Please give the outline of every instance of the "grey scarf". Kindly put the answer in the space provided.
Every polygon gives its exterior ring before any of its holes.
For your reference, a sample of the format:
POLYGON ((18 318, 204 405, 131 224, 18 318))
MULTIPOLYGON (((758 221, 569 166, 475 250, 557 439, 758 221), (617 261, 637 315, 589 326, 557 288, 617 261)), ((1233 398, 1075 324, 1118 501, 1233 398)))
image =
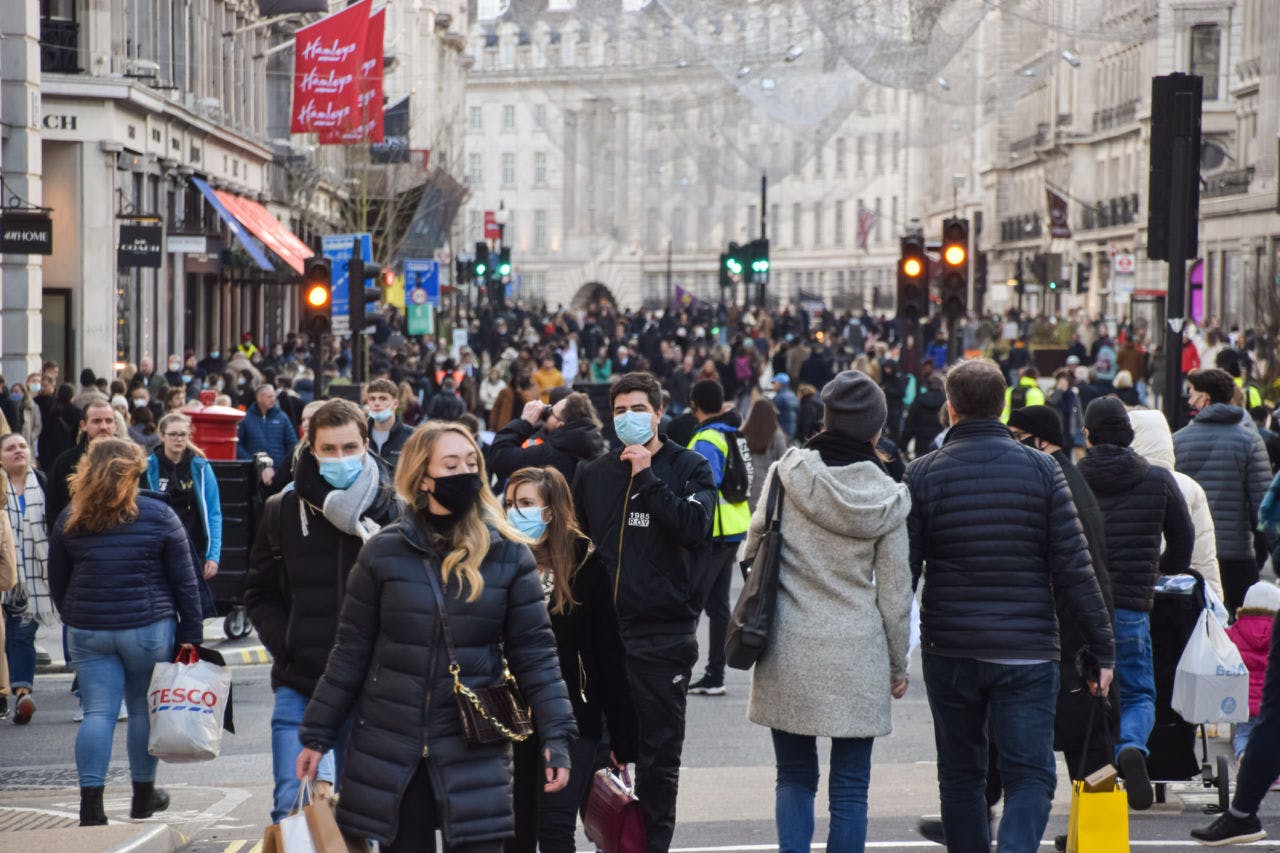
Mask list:
POLYGON ((368 452, 362 458, 362 469, 354 482, 345 490, 334 489, 326 496, 322 510, 324 517, 337 529, 366 541, 379 531, 380 525, 362 515, 374 504, 381 486, 378 464, 368 452))

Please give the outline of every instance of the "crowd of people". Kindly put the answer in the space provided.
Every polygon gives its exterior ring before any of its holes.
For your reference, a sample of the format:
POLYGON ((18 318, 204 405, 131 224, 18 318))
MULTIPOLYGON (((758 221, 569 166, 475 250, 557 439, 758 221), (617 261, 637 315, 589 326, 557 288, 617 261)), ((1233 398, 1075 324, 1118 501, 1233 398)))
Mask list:
POLYGON ((1270 340, 1253 331, 1189 330, 1180 349, 1187 390, 1172 424, 1156 408, 1166 362, 1140 325, 1006 316, 969 319, 950 341, 939 324, 908 334, 884 316, 698 305, 666 312, 620 312, 604 306, 481 315, 454 345, 407 336, 395 312, 379 316, 368 348, 369 381, 353 386, 349 345, 294 336, 261 350, 248 332, 234 352, 172 355, 162 373, 146 358, 109 381, 86 369, 71 386, 54 363, 0 392, 5 511, 0 517, 0 586, 5 592, 4 712, 21 725, 33 720, 37 628, 62 623, 84 717, 76 741, 83 825, 106 823, 102 794, 116 719, 127 717, 134 818, 168 807, 146 746, 149 668, 200 639, 223 549, 218 480, 194 440, 189 412, 208 403, 240 408, 237 457, 253 464, 265 498, 249 562, 244 605, 272 661, 273 822, 287 816, 303 779, 338 788, 337 819, 345 831, 394 851, 431 849, 437 827, 449 851, 570 851, 593 771, 634 764, 649 851, 668 850, 674 830, 688 695, 723 696, 733 574, 757 553, 774 500, 783 543, 775 631, 752 675, 748 720, 770 729, 777 763, 776 822, 781 851, 808 850, 814 836, 819 737, 831 739, 829 850, 864 849, 872 743, 892 730, 892 701, 908 692, 912 599, 919 597, 923 681, 934 721, 942 820, 920 830, 957 850, 1038 848, 1057 783, 1053 750, 1064 751, 1072 779, 1114 763, 1135 810, 1151 807, 1147 742, 1156 714, 1150 617, 1157 578, 1195 572, 1229 616, 1253 678, 1249 722, 1235 732, 1241 773, 1231 809, 1194 837, 1213 842, 1262 838, 1257 805, 1280 773, 1280 676, 1273 627, 1280 589, 1261 576, 1280 528, 1280 436, 1271 431, 1270 340), (535 734, 478 745, 461 726, 455 698, 514 680, 532 712, 535 734), (1102 702, 1102 734, 1084 731, 1102 702), (709 643, 700 651, 696 628, 705 613, 709 643), (990 809, 1003 798, 1003 815, 993 831, 990 809), (1065 343, 1038 346, 1050 329, 1065 343))

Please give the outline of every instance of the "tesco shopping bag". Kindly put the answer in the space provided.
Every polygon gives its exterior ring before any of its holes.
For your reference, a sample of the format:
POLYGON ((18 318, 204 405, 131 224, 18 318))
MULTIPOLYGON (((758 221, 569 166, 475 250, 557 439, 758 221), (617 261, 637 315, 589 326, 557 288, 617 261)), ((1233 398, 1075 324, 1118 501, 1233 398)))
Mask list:
POLYGON ((160 663, 154 667, 149 692, 150 730, 148 748, 149 754, 165 761, 178 763, 211 760, 219 755, 223 725, 231 688, 231 672, 229 668, 201 658, 198 651, 183 649, 174 663, 160 663))
POLYGON ((1209 609, 1200 612, 1197 622, 1178 662, 1173 685, 1171 708, 1189 723, 1237 723, 1248 721, 1248 694, 1249 674, 1238 650, 1209 609))

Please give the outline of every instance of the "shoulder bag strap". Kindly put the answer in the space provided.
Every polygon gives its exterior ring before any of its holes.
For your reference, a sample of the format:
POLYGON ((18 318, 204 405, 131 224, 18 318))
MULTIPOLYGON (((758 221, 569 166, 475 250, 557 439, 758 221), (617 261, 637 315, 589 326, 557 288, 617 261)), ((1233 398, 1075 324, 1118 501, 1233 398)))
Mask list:
POLYGON ((785 487, 781 484, 779 473, 775 470, 769 488, 766 507, 766 527, 776 527, 780 522, 782 507, 782 499, 785 494, 785 487))
POLYGON ((459 668, 453 639, 448 619, 442 586, 436 568, 429 560, 424 558, 422 562, 427 574, 428 578, 436 603, 450 665, 450 672, 457 678, 459 668))

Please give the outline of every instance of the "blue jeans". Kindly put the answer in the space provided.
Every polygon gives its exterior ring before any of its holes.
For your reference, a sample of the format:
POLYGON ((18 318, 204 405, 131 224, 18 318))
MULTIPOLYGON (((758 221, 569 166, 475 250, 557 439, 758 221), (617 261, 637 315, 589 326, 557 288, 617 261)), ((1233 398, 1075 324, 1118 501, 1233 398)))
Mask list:
POLYGON ((1005 805, 998 832, 998 849, 1012 853, 1035 853, 1047 824, 1057 779, 1053 747, 1053 731, 1060 672, 1056 661, 1023 665, 1008 665, 925 653, 923 657, 923 673, 934 725, 942 819, 949 853, 990 853, 990 830, 986 792, 988 768, 988 720, 997 737, 998 768, 1003 781, 1005 805))
POLYGON ((12 692, 22 688, 32 690, 36 667, 35 639, 40 622, 33 618, 26 620, 22 617, 6 616, 5 629, 6 633, 4 652, 6 656, 10 673, 10 687, 12 692))
POLYGON ((1114 617, 1116 658, 1115 681, 1120 700, 1120 734, 1115 751, 1116 757, 1124 749, 1132 747, 1140 750, 1145 756, 1148 752, 1147 743, 1155 722, 1155 685, 1153 669, 1149 613, 1116 608, 1114 617))
POLYGON ((1259 720, 1259 715, 1250 715, 1248 721, 1243 723, 1239 723, 1235 725, 1233 736, 1233 747, 1234 753, 1237 759, 1241 759, 1246 749, 1251 734, 1259 720))
MULTIPOLYGON (((273 823, 277 823, 289 814, 299 791, 296 766, 302 747, 298 734, 309 698, 282 684, 275 690, 273 712, 271 722, 274 789, 271 817, 273 823)), ((317 780, 335 783, 341 772, 341 756, 345 749, 350 729, 349 720, 340 731, 335 749, 326 753, 321 759, 317 775, 317 780)))
POLYGON ((104 785, 111 755, 113 738, 122 698, 129 712, 126 743, 132 781, 141 782, 155 781, 157 760, 148 754, 149 724, 148 692, 154 664, 172 660, 174 653, 175 619, 169 618, 142 627, 114 630, 67 628, 68 649, 74 658, 84 716, 76 738, 75 754, 81 787, 100 787, 104 785))
MULTIPOLYGON (((775 803, 775 816, 780 853, 807 853, 810 849, 815 827, 814 803, 819 781, 819 770, 816 740, 813 736, 797 735, 774 729, 772 733, 777 769, 775 803)), ((832 738, 829 790, 830 822, 826 850, 831 851, 862 851, 865 845, 867 830, 867 806, 873 738, 832 738)))

